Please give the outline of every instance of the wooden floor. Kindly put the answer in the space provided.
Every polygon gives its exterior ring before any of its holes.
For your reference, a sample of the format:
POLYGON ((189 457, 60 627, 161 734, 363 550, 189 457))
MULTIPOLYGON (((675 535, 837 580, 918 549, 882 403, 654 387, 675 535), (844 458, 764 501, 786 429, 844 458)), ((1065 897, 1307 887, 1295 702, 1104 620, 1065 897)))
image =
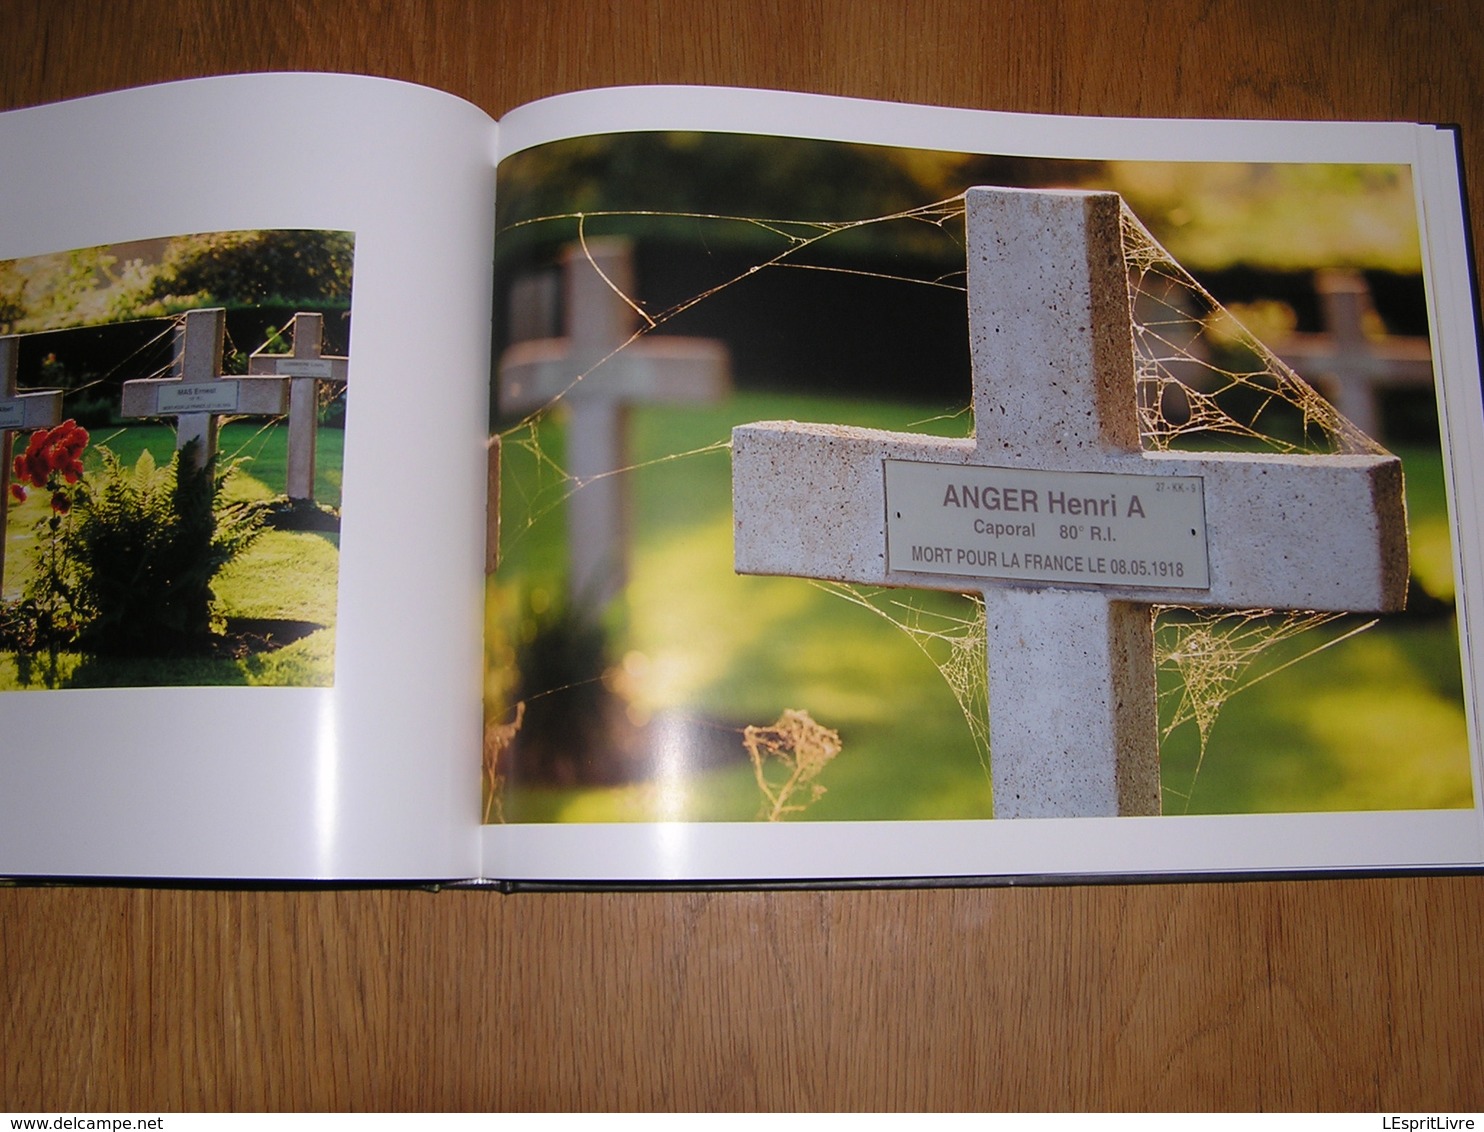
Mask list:
MULTIPOLYGON (((0 889, 0 1109, 67 1111, 294 1108, 968 1108, 1478 1110, 1484 1107, 1484 877, 887 891, 547 894, 365 890, 231 891, 102 887, 0 889)), ((441 86, 497 114, 532 97, 582 87, 650 81, 748 85, 986 108, 1090 114, 1403 119, 1460 122, 1474 216, 1484 214, 1484 36, 1474 3, 1142 0, 799 0, 401 2, 0 0, 0 109, 209 72, 281 69, 355 70, 441 86)))

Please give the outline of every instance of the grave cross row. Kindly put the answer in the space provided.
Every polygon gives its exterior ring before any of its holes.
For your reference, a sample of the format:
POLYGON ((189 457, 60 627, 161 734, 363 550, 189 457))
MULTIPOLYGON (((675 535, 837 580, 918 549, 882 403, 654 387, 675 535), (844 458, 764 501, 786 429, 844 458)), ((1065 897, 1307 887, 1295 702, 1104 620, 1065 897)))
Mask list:
POLYGON ((237 378, 221 374, 225 331, 225 310, 217 308, 188 311, 175 327, 171 378, 133 379, 122 384, 122 414, 127 417, 177 417, 177 450, 197 440, 193 458, 197 468, 205 468, 215 457, 220 416, 282 416, 288 409, 288 378, 258 376, 237 378))
POLYGON ((291 500, 313 500, 318 416, 318 390, 321 382, 348 384, 349 358, 323 354, 323 315, 299 311, 291 321, 292 353, 285 355, 255 352, 248 358, 248 375, 275 375, 289 378, 287 494, 291 500))
POLYGON ((1391 456, 1144 452, 1140 448, 1130 310, 1117 194, 972 188, 965 197, 975 436, 960 440, 792 422, 746 424, 733 433, 735 564, 738 572, 981 593, 986 609, 992 779, 996 817, 1158 814, 1160 803, 1152 605, 1374 611, 1400 608, 1408 572, 1401 464, 1391 456))
POLYGON ((54 427, 61 422, 62 394, 60 390, 20 392, 17 387, 19 335, 0 336, 0 586, 3 586, 6 535, 10 494, 9 490, 13 448, 13 436, 16 432, 54 427))
POLYGON ((627 240, 603 238, 569 249, 563 259, 566 337, 516 342, 505 351, 499 368, 499 402, 503 412, 527 413, 559 401, 568 407, 566 468, 578 486, 568 502, 570 564, 569 589, 574 597, 599 609, 623 588, 628 530, 628 503, 615 473, 628 466, 624 422, 629 406, 640 403, 717 401, 731 386, 726 348, 715 340, 654 335, 632 340, 639 318, 626 296, 634 294, 632 252, 627 240))

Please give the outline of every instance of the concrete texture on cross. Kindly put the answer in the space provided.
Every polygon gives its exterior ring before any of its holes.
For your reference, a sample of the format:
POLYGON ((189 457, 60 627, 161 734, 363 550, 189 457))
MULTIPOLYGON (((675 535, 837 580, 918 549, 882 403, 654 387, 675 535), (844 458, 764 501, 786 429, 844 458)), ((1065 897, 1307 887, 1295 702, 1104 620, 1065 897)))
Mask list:
MULTIPOLYGON (((966 195, 968 301, 973 367, 974 437, 950 439, 817 424, 767 421, 733 430, 735 568, 738 572, 979 593, 987 613, 991 777, 997 817, 1156 814, 1160 801, 1152 606, 1165 604, 1201 607, 1376 611, 1401 608, 1409 569, 1400 462, 1389 455, 1303 455, 1143 451, 1139 437, 1132 327, 1117 194, 972 188, 966 195), (889 531, 908 518, 886 484, 894 461, 946 466, 945 484, 977 467, 1025 476, 1071 475, 1087 488, 1142 476, 1151 486, 1139 509, 1155 513, 1155 483, 1194 485, 1204 523, 1190 525, 1205 577, 1179 579, 1098 570, 1084 543, 1037 558, 1050 564, 1039 577, 1005 577, 977 567, 952 574, 942 562, 904 569, 889 551, 889 531)), ((963 531, 958 547, 1009 562, 1027 528, 1052 539, 1068 511, 1051 512, 1049 491, 1027 486, 1040 510, 1016 512, 1003 536, 963 531)), ((1125 511, 1117 520, 1121 563, 1157 566, 1139 546, 1141 524, 1125 511)))

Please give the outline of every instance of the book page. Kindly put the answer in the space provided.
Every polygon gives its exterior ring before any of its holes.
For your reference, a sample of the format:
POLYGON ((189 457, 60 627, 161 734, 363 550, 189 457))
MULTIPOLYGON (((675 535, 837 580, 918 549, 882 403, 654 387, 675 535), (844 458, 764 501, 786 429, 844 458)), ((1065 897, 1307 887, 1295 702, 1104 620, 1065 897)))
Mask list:
POLYGON ((559 97, 513 111, 501 122, 492 431, 502 445, 500 563, 487 585, 484 841, 488 876, 562 882, 1192 874, 1477 866, 1484 848, 1475 695, 1476 472, 1458 457, 1482 439, 1470 274, 1450 135, 1411 124, 1188 122, 1046 118, 731 90, 627 89, 559 97))
POLYGON ((483 511, 493 123, 472 105, 411 85, 349 76, 263 75, 207 79, 112 94, 0 115, 0 274, 9 368, 0 419, 11 438, 0 685, 0 872, 8 875, 324 879, 469 877, 478 869, 473 763, 483 511))

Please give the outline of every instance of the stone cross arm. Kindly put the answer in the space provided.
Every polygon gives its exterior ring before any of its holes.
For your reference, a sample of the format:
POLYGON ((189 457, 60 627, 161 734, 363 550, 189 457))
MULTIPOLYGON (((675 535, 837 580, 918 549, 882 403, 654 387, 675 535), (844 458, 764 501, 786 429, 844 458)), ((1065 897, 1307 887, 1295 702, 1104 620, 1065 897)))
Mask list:
POLYGON ((286 379, 253 376, 240 378, 220 377, 191 384, 177 379, 137 379, 124 382, 121 403, 122 415, 130 417, 170 416, 193 412, 233 414, 252 416, 279 416, 288 412, 288 392, 286 379))
POLYGON ((230 377, 221 374, 226 320, 223 307, 187 311, 175 327, 170 377, 129 380, 123 384, 121 405, 124 416, 183 416, 193 414, 210 415, 224 413, 276 416, 288 411, 288 379, 268 376, 230 377))
POLYGON ((19 391, 10 397, 0 396, 0 429, 21 431, 54 426, 59 423, 63 397, 61 390, 42 390, 38 391, 19 391))
POLYGON ((17 386, 17 378, 20 336, 16 335, 0 336, 0 432, 11 430, 19 431, 54 426, 60 423, 63 393, 59 390, 20 390, 17 386))
POLYGON ((288 378, 275 377, 227 377, 221 373, 226 323, 225 308, 207 308, 187 311, 175 324, 171 376, 125 381, 120 399, 124 417, 176 417, 176 449, 186 450, 194 446, 194 462, 202 468, 215 459, 218 421, 222 415, 279 416, 288 411, 288 378))
MULTIPOLYGON (((1149 477, 1152 489, 1158 477, 1200 477, 1209 547, 1209 588, 1097 585, 1108 599, 1157 604, 1375 612, 1401 609, 1405 597, 1408 563, 1400 462, 1393 456, 1109 452, 1100 465, 1103 471, 1149 477)), ((981 575, 906 572, 888 567, 885 460, 971 466, 976 442, 819 424, 760 422, 733 431, 735 563, 739 573, 801 576, 867 584, 977 592, 1002 583, 981 575)), ((986 520, 1058 522, 1041 493, 1038 510, 977 512, 986 520)))
POLYGON ((323 381, 347 383, 349 375, 349 361, 348 357, 330 356, 302 358, 280 354, 254 354, 249 357, 247 373, 252 376, 274 376, 298 379, 307 378, 323 381))
MULTIPOLYGON (((724 397, 730 389, 729 359, 725 345, 717 340, 659 335, 649 335, 636 340, 578 381, 571 349, 566 339, 540 339, 513 343, 502 357, 500 368, 500 401, 506 412, 529 412, 562 397, 575 402, 589 400, 628 404, 646 402, 710 402, 724 397)), ((594 356, 584 364, 596 365, 600 359, 594 356)))

